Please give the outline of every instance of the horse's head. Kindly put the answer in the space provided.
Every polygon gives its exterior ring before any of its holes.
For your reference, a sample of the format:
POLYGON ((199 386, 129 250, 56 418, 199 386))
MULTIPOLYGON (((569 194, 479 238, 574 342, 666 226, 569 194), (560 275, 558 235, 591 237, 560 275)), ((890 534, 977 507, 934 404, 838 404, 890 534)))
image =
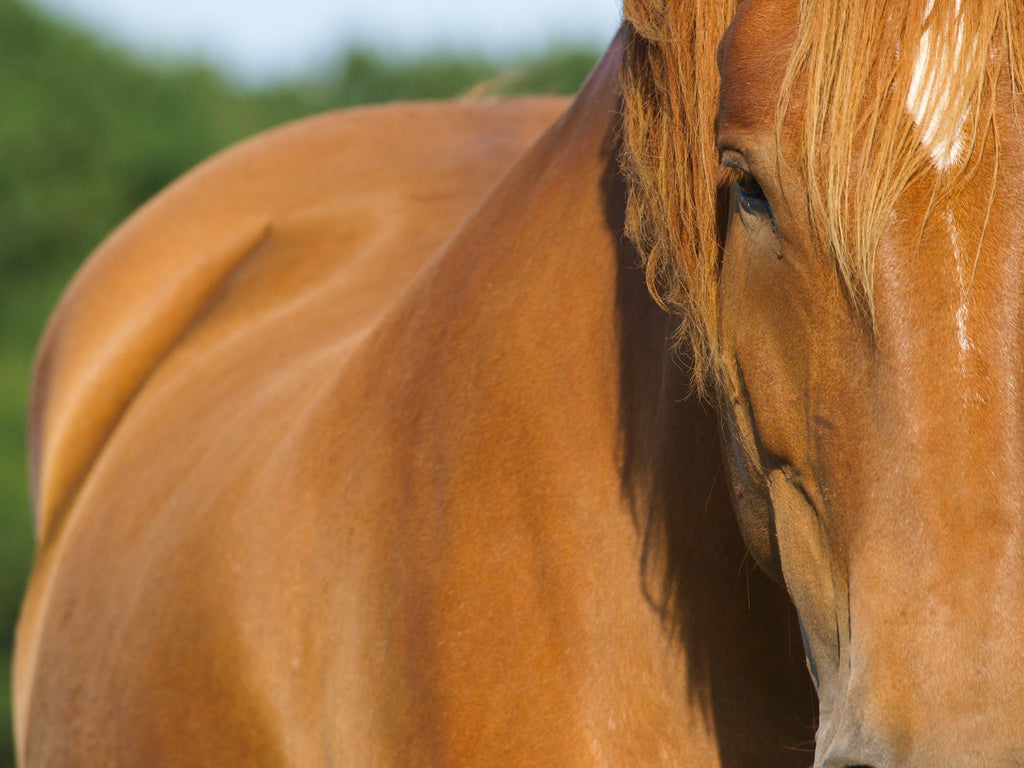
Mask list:
POLYGON ((638 97, 661 99, 656 106, 677 121, 702 119, 695 96, 675 93, 681 85, 667 65, 674 56, 706 57, 698 9, 669 9, 661 18, 677 35, 650 34, 655 4, 626 3, 635 39, 624 76, 633 200, 630 214, 634 232, 650 255, 649 275, 666 300, 679 307, 703 377, 721 401, 725 438, 740 525, 756 560, 783 579, 799 613, 820 704, 816 766, 1007 766, 1024 764, 1024 96, 1024 10, 1019 2, 932 0, 910 3, 747 0, 719 35, 720 99, 712 138, 723 170, 709 189, 712 127, 685 127, 676 140, 634 106, 638 97), (665 183, 668 172, 695 191, 690 199, 665 183), (672 156, 665 168, 650 163, 658 144, 672 156), (716 229, 707 224, 717 189, 716 229))

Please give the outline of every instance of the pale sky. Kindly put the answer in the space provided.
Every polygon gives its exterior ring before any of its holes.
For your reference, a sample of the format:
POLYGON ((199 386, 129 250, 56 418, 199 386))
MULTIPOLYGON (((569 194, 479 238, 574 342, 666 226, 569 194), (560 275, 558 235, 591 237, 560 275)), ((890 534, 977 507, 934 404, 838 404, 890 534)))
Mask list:
POLYGON ((221 66, 253 83, 310 71, 339 53, 348 42, 365 42, 407 53, 449 46, 498 54, 539 50, 552 41, 576 41, 598 46, 608 43, 618 25, 621 0, 419 0, 173 0, 33 0, 40 5, 143 53, 172 58, 194 54, 221 66))

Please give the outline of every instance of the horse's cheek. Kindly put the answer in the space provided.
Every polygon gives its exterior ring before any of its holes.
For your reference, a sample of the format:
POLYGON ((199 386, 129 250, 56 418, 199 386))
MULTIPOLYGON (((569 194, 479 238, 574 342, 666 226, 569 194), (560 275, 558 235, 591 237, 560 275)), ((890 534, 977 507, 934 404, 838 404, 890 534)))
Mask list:
POLYGON ((742 447, 740 431, 734 414, 732 418, 723 419, 723 438, 724 454, 732 498, 738 524, 749 553, 761 569, 781 585, 783 581, 776 540, 772 526, 771 504, 766 479, 757 461, 742 447))
POLYGON ((783 574, 787 589, 798 611, 805 635, 805 641, 819 675, 819 690, 824 708, 827 698, 825 694, 834 687, 835 671, 840 663, 836 629, 840 622, 840 613, 846 609, 837 603, 837 575, 826 532, 819 517, 814 511, 803 492, 781 471, 773 471, 769 477, 775 529, 783 574))

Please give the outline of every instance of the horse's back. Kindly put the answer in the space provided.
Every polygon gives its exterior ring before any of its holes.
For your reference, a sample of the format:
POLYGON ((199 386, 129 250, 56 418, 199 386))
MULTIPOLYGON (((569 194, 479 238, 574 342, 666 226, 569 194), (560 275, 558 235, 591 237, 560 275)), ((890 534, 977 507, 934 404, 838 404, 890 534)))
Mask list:
POLYGON ((286 310, 296 302, 312 301, 318 287, 335 280, 331 295, 338 311, 329 319, 334 340, 352 339, 373 322, 509 166, 566 105, 561 99, 533 99, 504 102, 401 105, 339 112, 308 119, 250 140, 202 165, 166 190, 115 231, 80 271, 51 320, 39 354, 32 409, 33 483, 38 528, 42 540, 73 496, 119 418, 152 371, 183 337, 231 304, 234 322, 247 323, 286 310))
MULTIPOLYGON (((358 559, 368 557, 366 546, 353 552, 317 551, 318 542, 345 540, 331 525, 352 525, 357 516, 322 518, 344 500, 319 500, 316 482, 305 483, 321 466, 309 447, 310 406, 333 385, 348 356, 497 180, 566 106, 560 99, 398 106, 333 114, 301 122, 243 144, 190 173, 136 214, 95 253, 62 300, 40 349, 32 415, 33 477, 40 551, 19 627, 16 684, 20 747, 28 764, 197 764, 303 764, 302 750, 289 751, 296 739, 276 731, 281 723, 300 723, 317 732, 320 699, 349 701, 344 691, 311 691, 328 676, 319 644, 330 639, 304 636, 301 629, 318 626, 315 613, 340 610, 323 600, 360 593, 358 559), (338 563, 342 594, 308 577, 309 563, 338 563), (270 659, 284 666, 273 675, 256 667, 270 659)), ((373 729, 360 727, 356 700, 341 731, 373 738, 373 729)), ((372 626, 352 604, 342 634, 372 626)), ((374 681, 341 680, 342 688, 372 690, 374 681)), ((358 636, 329 638, 357 653, 358 636)), ((337 663, 354 674, 365 667, 348 658, 337 663)), ((344 752, 369 754, 350 743, 344 752)))

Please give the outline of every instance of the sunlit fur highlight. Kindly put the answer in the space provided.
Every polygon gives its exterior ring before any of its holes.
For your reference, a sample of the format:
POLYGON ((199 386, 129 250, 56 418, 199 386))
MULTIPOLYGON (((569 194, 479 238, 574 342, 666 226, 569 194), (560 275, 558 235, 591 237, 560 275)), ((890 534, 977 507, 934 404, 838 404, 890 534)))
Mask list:
MULTIPOLYGON (((933 205, 977 172, 982 147, 991 140, 998 147, 994 120, 996 88, 1000 78, 1010 78, 1018 96, 1024 73, 1024 4, 1019 0, 914 0, 894 4, 885 0, 801 0, 796 40, 776 109, 776 142, 784 148, 783 131, 797 130, 797 153, 779 157, 794 164, 806 183, 808 212, 816 245, 831 257, 852 304, 870 320, 872 314, 874 261, 880 238, 899 198, 915 179, 931 185, 933 205), (947 92, 915 117, 906 107, 920 43, 927 31, 936 54, 930 61, 947 92), (923 125, 944 136, 962 133, 963 149, 949 168, 936 167, 923 125)), ((627 230, 645 259, 649 286, 662 303, 682 316, 680 336, 693 347, 694 383, 704 391, 717 373, 717 293, 721 243, 717 189, 724 181, 713 145, 718 86, 715 50, 735 10, 736 2, 626 0, 623 13, 632 34, 623 67, 624 135, 623 165, 629 184, 627 230)))

